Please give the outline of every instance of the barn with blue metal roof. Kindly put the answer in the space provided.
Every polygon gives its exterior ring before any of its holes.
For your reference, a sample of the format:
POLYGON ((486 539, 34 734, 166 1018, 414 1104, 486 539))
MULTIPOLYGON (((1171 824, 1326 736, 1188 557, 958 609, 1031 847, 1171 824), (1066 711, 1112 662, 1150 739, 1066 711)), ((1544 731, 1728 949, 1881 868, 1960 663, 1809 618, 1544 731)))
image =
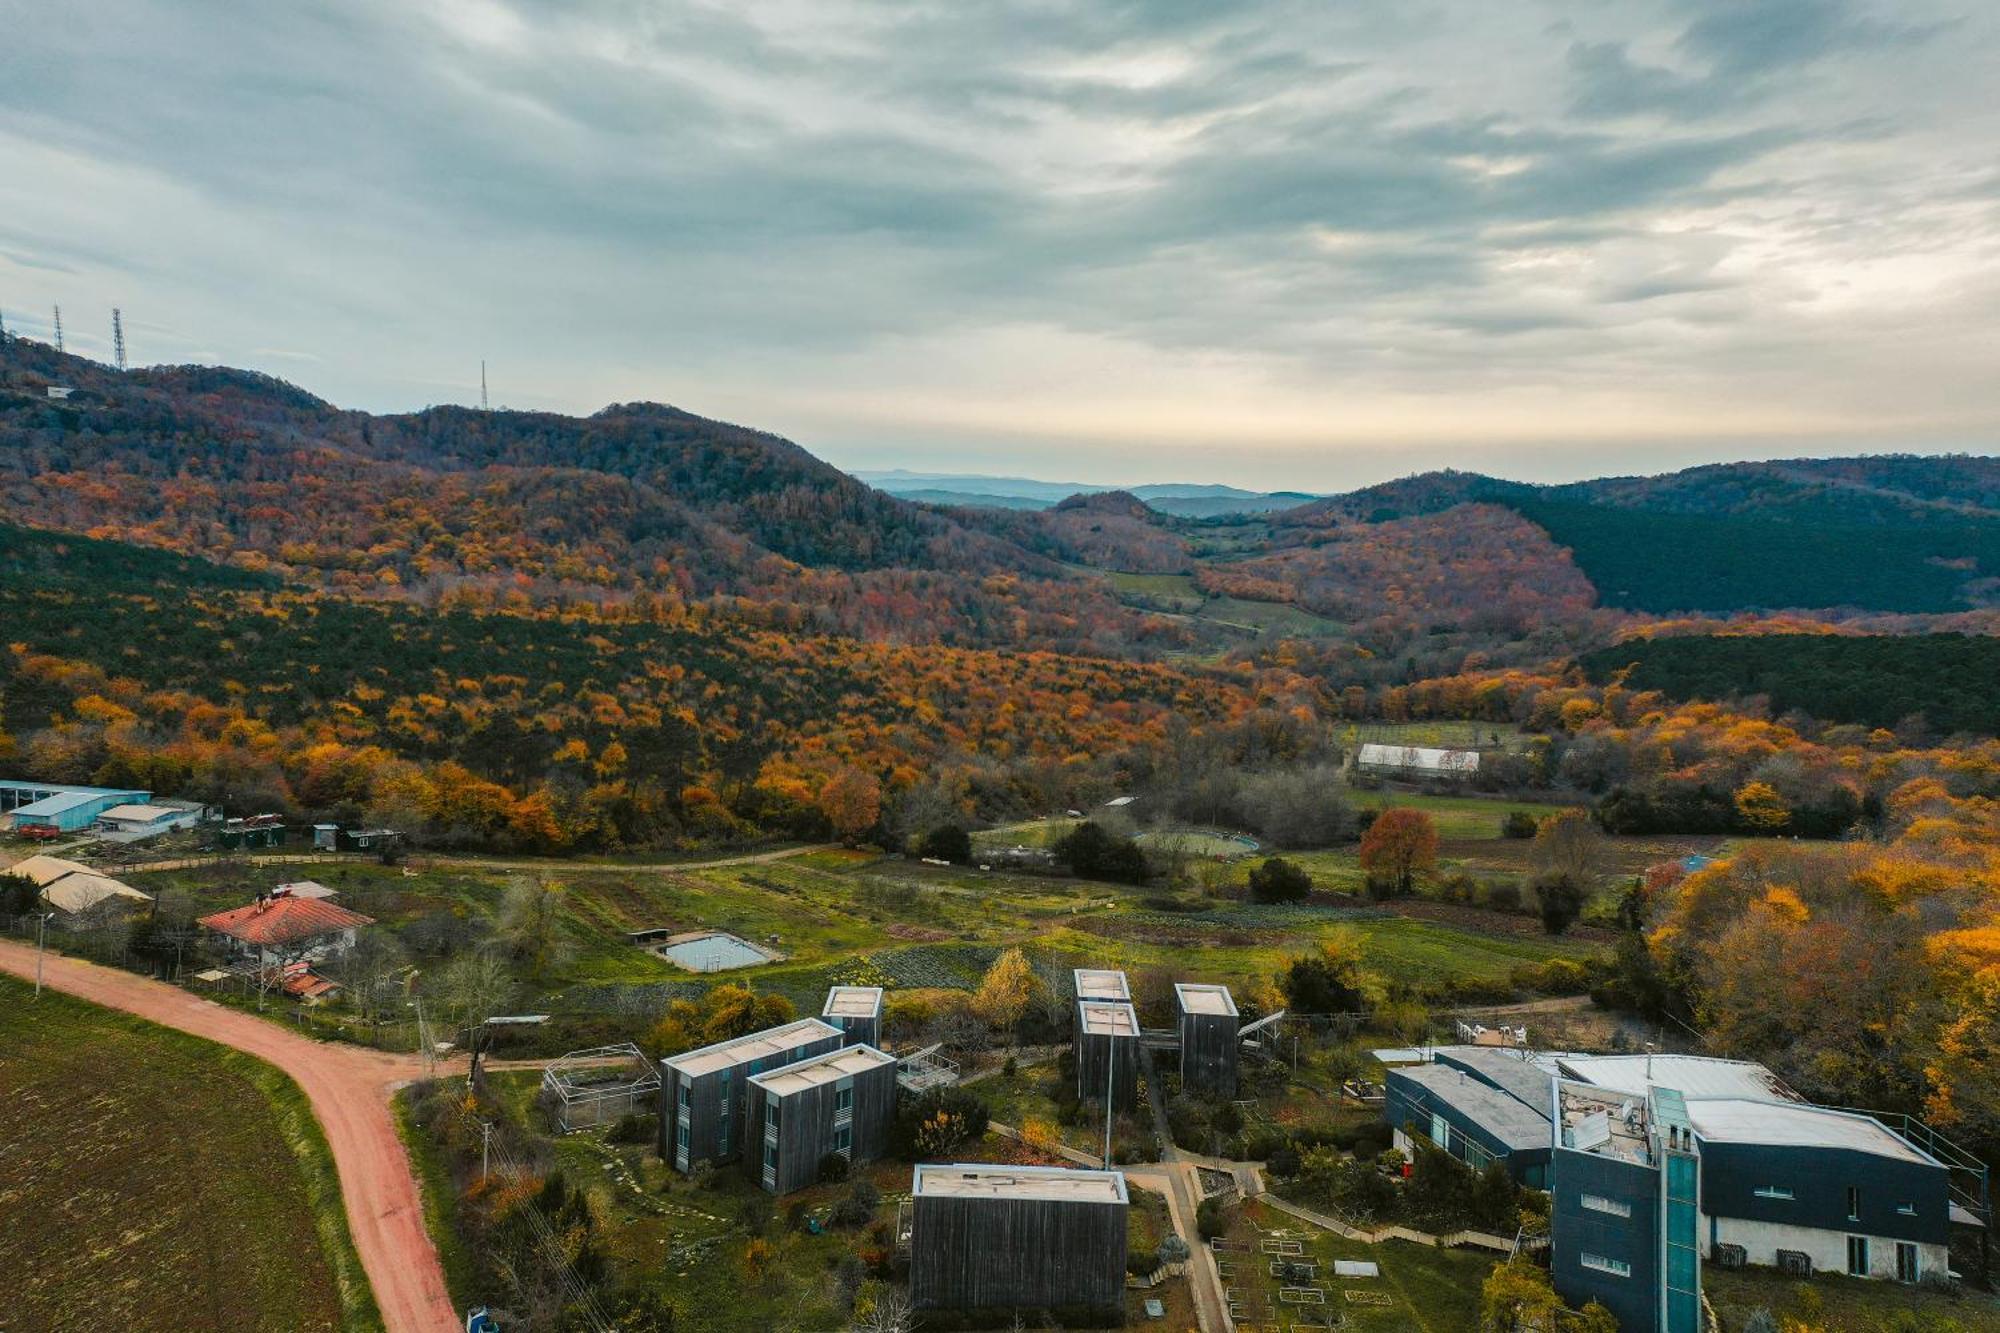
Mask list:
POLYGON ((104 812, 124 804, 147 802, 151 792, 133 789, 112 789, 0 779, 0 819, 10 831, 39 827, 71 832, 89 829, 104 812))

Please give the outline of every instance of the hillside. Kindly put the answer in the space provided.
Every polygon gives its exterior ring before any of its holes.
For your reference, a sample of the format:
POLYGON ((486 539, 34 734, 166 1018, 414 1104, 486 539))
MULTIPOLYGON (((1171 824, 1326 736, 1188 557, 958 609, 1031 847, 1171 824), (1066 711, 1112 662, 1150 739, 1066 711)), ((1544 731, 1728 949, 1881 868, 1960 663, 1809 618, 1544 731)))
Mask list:
POLYGON ((120 373, 23 339, 0 345, 0 520, 189 553, 346 592, 433 600, 442 596, 621 599, 640 591, 681 600, 738 600, 773 609, 781 621, 846 632, 954 642, 1030 641, 1055 646, 1134 645, 1161 631, 1044 558, 938 512, 873 491, 783 439, 655 405, 618 405, 586 418, 445 408, 392 417, 340 410, 291 385, 245 372, 192 366, 120 373), (50 383, 74 387, 68 402, 45 399, 50 383))
POLYGON ((1603 605, 1656 614, 1807 608, 1934 614, 1992 605, 2000 584, 2000 459, 1887 457, 1718 464, 1652 477, 1623 477, 1541 486, 1452 471, 1421 474, 1331 498, 1272 516, 1270 546, 1274 552, 1309 545, 1343 523, 1387 524, 1481 503, 1505 506, 1541 528, 1587 577, 1603 605))
POLYGON ((1659 637, 1629 641, 1582 656, 1579 663, 1594 684, 1620 676, 1629 689, 1658 690, 1673 699, 1720 702, 1763 696, 1775 714, 1798 710, 1825 721, 1894 728, 1917 716, 1935 733, 2000 734, 2000 638, 1954 634, 1897 636, 1780 634, 1659 637))

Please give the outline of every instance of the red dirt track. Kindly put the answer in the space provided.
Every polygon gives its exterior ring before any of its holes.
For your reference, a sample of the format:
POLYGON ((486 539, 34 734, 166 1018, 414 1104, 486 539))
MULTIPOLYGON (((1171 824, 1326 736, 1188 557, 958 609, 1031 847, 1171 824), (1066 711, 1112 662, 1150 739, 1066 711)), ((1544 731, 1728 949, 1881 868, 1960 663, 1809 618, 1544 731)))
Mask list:
MULTIPOLYGON (((389 1333, 441 1333, 462 1326, 448 1295, 437 1253, 425 1228, 418 1187, 393 1122, 389 1102, 392 1087, 422 1075, 419 1059, 317 1042, 264 1019, 217 1005, 160 982, 50 953, 45 960, 45 986, 226 1045, 269 1062, 290 1076, 305 1092, 331 1148, 336 1163, 350 1229, 389 1333)), ((35 950, 18 942, 0 940, 0 970, 31 981, 35 974, 35 950)))

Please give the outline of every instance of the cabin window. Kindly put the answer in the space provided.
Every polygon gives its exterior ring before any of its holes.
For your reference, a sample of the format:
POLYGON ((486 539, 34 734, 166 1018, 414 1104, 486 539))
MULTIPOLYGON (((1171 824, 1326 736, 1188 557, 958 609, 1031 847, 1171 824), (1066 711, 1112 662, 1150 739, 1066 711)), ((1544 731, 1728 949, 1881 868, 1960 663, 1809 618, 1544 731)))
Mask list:
POLYGON ((1860 1220, 1861 1214, 1861 1193, 1859 1187, 1849 1186, 1847 1190, 1847 1215, 1849 1220, 1856 1221, 1860 1220))
POLYGON ((1632 1208, 1629 1202, 1599 1195, 1586 1193, 1581 1196, 1581 1205, 1584 1209, 1600 1212, 1619 1217, 1628 1218, 1632 1215, 1632 1208))
POLYGON ((1917 1246, 1911 1243, 1898 1243, 1896 1248, 1897 1280, 1904 1283, 1914 1283, 1920 1280, 1921 1276, 1919 1253, 1917 1246))
POLYGON ((1451 1125, 1441 1114, 1433 1113, 1431 1120, 1431 1137, 1434 1143, 1440 1148, 1449 1150, 1451 1125))
POLYGON ((1627 1277, 1631 1275, 1631 1266, 1629 1262, 1585 1252, 1580 1255, 1580 1263, 1582 1267, 1614 1276, 1627 1277))
POLYGON ((1766 1185, 1758 1188, 1754 1191, 1756 1197, 1771 1200, 1790 1201, 1795 1198, 1794 1191, 1790 1188, 1766 1185))
POLYGON ((836 1089, 835 1110, 839 1113, 851 1111, 853 1103, 853 1092, 851 1087, 836 1089))
POLYGON ((1870 1271, 1869 1256, 1869 1239, 1864 1236, 1848 1236, 1847 1241, 1847 1271, 1850 1276, 1867 1277, 1870 1271))
POLYGON ((1917 1215, 1917 1210, 1916 1205, 1912 1202, 1902 1202, 1897 1205, 1897 1211, 1899 1215, 1913 1217, 1917 1215))

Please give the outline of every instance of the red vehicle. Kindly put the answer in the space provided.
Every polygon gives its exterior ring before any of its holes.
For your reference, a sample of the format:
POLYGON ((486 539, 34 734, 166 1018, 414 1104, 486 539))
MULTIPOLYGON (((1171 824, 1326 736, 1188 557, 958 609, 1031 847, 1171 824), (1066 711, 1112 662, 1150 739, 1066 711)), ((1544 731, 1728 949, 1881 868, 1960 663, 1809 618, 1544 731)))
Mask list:
POLYGON ((29 824, 16 827, 16 831, 20 836, 33 840, 43 842, 56 841, 62 837, 62 830, 54 824, 29 824))

